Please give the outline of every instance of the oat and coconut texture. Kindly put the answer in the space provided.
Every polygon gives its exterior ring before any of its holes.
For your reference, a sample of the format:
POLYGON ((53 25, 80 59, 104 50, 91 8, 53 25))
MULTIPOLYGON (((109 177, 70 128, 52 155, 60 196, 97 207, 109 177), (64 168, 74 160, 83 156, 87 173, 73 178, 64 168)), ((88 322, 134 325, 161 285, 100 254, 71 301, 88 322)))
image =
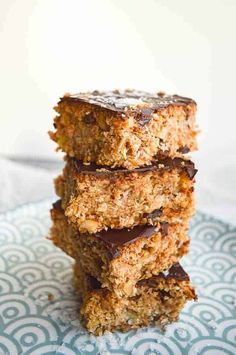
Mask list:
POLYGON ((196 140, 197 130, 195 123, 196 103, 191 99, 175 95, 167 95, 163 93, 152 94, 144 92, 128 90, 122 92, 116 90, 112 92, 95 92, 72 95, 66 95, 60 100, 55 108, 58 114, 54 121, 55 132, 50 132, 50 138, 57 143, 59 148, 69 156, 85 162, 94 162, 98 165, 105 165, 115 167, 124 167, 128 169, 133 169, 140 166, 150 165, 155 158, 161 155, 173 157, 181 157, 187 152, 196 150, 197 146, 196 140))

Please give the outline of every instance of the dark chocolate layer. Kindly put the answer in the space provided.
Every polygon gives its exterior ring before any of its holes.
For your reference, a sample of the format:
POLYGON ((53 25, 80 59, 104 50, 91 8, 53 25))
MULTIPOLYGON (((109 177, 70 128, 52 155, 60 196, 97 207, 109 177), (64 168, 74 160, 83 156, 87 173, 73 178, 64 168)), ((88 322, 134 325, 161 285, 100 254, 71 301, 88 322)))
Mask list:
MULTIPOLYGON (((146 238, 151 237, 155 234, 159 232, 164 238, 168 233, 168 222, 161 222, 159 227, 148 225, 144 225, 136 226, 131 229, 126 228, 120 229, 113 229, 103 230, 92 235, 102 241, 107 250, 109 251, 111 258, 116 258, 119 254, 119 248, 134 242, 139 239, 146 237, 146 238)), ((53 205, 53 208, 58 210, 64 217, 64 212, 61 206, 61 200, 57 200, 53 205)), ((78 239, 81 235, 78 231, 78 239)), ((159 212, 159 216, 161 215, 159 212)))
POLYGON ((86 274, 88 284, 89 284, 92 290, 101 288, 101 283, 95 278, 93 276, 89 275, 86 274))
POLYGON ((163 237, 168 235, 168 233, 169 223, 167 222, 160 222, 160 227, 159 231, 160 231, 163 237))
POLYGON ((186 154, 190 152, 190 151, 189 147, 185 146, 181 147, 178 149, 178 153, 179 152, 183 154, 186 154))
POLYGON ((179 263, 175 263, 168 271, 164 273, 160 273, 157 275, 151 277, 151 278, 138 281, 137 286, 142 286, 147 285, 150 287, 156 287, 157 283, 159 278, 170 279, 174 279, 180 281, 188 281, 190 280, 189 276, 182 267, 179 263))
POLYGON ((144 213, 143 216, 145 218, 154 220, 152 219, 154 219, 161 216, 163 212, 162 209, 162 208, 158 209, 157 209, 153 211, 150 213, 144 213))
POLYGON ((113 174, 117 174, 121 173, 128 174, 135 172, 140 173, 144 173, 150 171, 154 171, 163 169, 167 170, 168 169, 180 169, 186 172, 189 178, 192 179, 196 175, 197 171, 195 167, 193 162, 189 160, 185 160, 181 158, 170 158, 169 157, 159 160, 153 161, 152 165, 145 166, 137 168, 133 170, 129 170, 124 168, 113 168, 106 166, 99 166, 94 163, 90 163, 89 165, 82 164, 84 163, 74 158, 66 158, 70 161, 74 163, 73 164, 78 173, 85 174, 100 175, 113 174))
POLYGON ((189 276, 182 267, 179 263, 175 263, 168 271, 168 273, 166 274, 163 273, 159 274, 159 277, 162 277, 172 279, 187 281, 189 281, 189 276))
POLYGON ((82 102, 90 104, 95 105, 102 108, 121 113, 125 113, 128 107, 137 114, 135 117, 140 124, 140 125, 144 125, 149 122, 151 114, 158 111, 171 105, 184 106, 190 104, 195 103, 192 99, 176 95, 167 95, 164 93, 150 93, 139 91, 130 90, 120 91, 116 90, 111 92, 102 92, 96 91, 92 92, 69 95, 64 96, 60 101, 77 102, 82 102))
MULTIPOLYGON (((148 279, 144 279, 137 282, 136 286, 138 287, 147 286, 151 288, 156 288, 160 279, 160 278, 167 279, 172 279, 178 281, 190 281, 189 275, 188 275, 179 263, 175 263, 169 270, 168 273, 161 273, 148 279)), ((92 289, 99 289, 101 288, 101 284, 94 278, 87 275, 86 276, 90 278, 89 279, 92 289)), ((159 290, 161 298, 163 298, 167 295, 168 297, 168 291, 166 294, 164 290, 159 290)))
POLYGON ((126 228, 122 229, 109 229, 106 231, 104 230, 93 235, 103 241, 105 246, 109 252, 112 258, 118 257, 120 253, 119 248, 132 243, 141 238, 145 238, 151 237, 155 234, 159 232, 164 238, 168 233, 168 222, 161 222, 159 228, 155 226, 144 225, 136 226, 131 229, 126 228))
POLYGON ((100 232, 95 234, 95 237, 103 241, 104 245, 109 252, 111 258, 117 257, 120 253, 119 248, 132 243, 141 238, 148 237, 152 236, 159 231, 161 232, 161 227, 158 231, 158 228, 154 226, 149 226, 145 225, 143 226, 137 226, 132 229, 128 229, 126 228, 118 230, 119 229, 109 229, 106 231, 104 230, 100 232))
POLYGON ((116 246, 120 246, 132 243, 132 242, 143 237, 149 237, 153 235, 158 229, 154 226, 150 226, 145 225, 141 226, 137 226, 131 229, 123 228, 125 229, 112 229, 104 230, 95 234, 96 237, 102 240, 106 243, 115 245, 116 246))

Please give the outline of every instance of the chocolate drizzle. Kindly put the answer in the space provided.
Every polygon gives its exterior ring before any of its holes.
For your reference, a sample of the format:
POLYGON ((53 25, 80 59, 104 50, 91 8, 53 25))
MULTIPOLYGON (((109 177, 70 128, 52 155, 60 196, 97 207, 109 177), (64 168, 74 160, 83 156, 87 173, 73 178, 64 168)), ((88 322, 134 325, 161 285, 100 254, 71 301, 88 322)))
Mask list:
POLYGON ((61 102, 80 102, 89 104, 109 110, 123 114, 122 117, 125 118, 127 109, 134 113, 134 118, 136 119, 140 126, 143 126, 149 122, 152 114, 161 110, 171 105, 184 106, 195 103, 192 99, 176 95, 167 95, 164 93, 159 93, 153 94, 145 92, 132 90, 118 91, 120 90, 115 90, 110 92, 101 92, 97 91, 85 93, 81 93, 72 95, 67 95, 61 98, 61 102))
POLYGON ((171 158, 168 157, 154 161, 153 161, 152 165, 145 166, 137 168, 133 170, 129 170, 124 168, 113 168, 106 166, 99 166, 94 163, 90 163, 89 165, 84 165, 83 162, 78 160, 74 158, 68 158, 68 160, 72 162, 77 172, 81 174, 101 175, 114 174, 120 174, 118 173, 128 174, 136 172, 138 173, 142 173, 164 169, 164 170, 173 169, 180 169, 186 172, 189 178, 193 179, 198 170, 195 167, 193 162, 189 160, 185 160, 181 158, 171 158))
POLYGON ((149 287, 156 287, 159 279, 161 278, 166 279, 173 279, 179 281, 190 281, 189 276, 182 267, 179 263, 175 263, 168 271, 164 273, 160 273, 157 275, 151 277, 151 278, 138 281, 137 286, 143 286, 147 285, 149 287))

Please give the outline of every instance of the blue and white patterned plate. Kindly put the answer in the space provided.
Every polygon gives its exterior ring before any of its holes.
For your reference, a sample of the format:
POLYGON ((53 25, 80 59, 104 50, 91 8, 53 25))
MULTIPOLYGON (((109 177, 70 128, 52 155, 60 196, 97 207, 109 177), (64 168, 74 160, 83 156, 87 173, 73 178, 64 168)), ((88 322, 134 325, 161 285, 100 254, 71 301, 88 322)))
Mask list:
POLYGON ((175 355, 186 354, 205 354, 209 355, 228 354, 236 354, 236 228, 199 212, 191 222, 191 251, 182 263, 191 276, 193 282, 196 286, 199 297, 198 303, 189 303, 185 308, 178 322, 169 326, 165 334, 155 328, 142 329, 124 334, 118 333, 113 334, 109 333, 97 338, 88 334, 80 325, 76 317, 76 312, 78 304, 71 285, 71 259, 58 250, 45 238, 47 234, 50 223, 48 211, 52 201, 44 201, 34 204, 25 205, 13 211, 0 215, 0 354, 16 355, 21 354, 28 355, 55 354, 59 355, 92 354, 171 354, 175 355))

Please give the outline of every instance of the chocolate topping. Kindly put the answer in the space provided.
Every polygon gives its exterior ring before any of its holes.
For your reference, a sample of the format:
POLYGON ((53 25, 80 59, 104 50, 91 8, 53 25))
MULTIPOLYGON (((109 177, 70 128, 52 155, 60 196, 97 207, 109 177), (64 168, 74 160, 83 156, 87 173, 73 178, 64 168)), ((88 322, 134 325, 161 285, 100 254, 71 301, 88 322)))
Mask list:
POLYGON ((178 151, 179 153, 186 154, 190 152, 190 151, 189 147, 185 146, 181 147, 178 149, 178 151))
POLYGON ((189 275, 187 274, 179 263, 175 263, 168 271, 167 273, 160 273, 157 275, 151 277, 151 278, 138 281, 137 286, 142 286, 146 285, 149 287, 156 287, 157 284, 159 279, 161 278, 168 279, 174 279, 178 281, 189 281, 189 275))
POLYGON ((185 160, 181 158, 170 158, 169 157, 159 160, 153 161, 152 165, 145 166, 137 168, 133 170, 129 170, 124 168, 113 168, 106 166, 99 166, 94 163, 90 163, 89 165, 84 165, 83 162, 78 160, 74 158, 69 158, 69 161, 73 162, 73 164, 78 173, 84 174, 99 175, 114 174, 121 173, 125 173, 125 174, 134 172, 143 173, 150 171, 165 169, 180 169, 185 171, 190 179, 194 179, 193 178, 197 172, 197 168, 196 170, 193 162, 189 160, 185 160))
POLYGON ((168 235, 168 233, 169 223, 167 222, 160 222, 160 231, 163 237, 168 235))
POLYGON ((92 289, 100 289, 101 287, 101 283, 94 277, 90 275, 86 274, 88 281, 92 289))
POLYGON ((110 253, 112 258, 119 256, 119 247, 130 244, 139 239, 145 237, 150 237, 154 235, 154 234, 158 232, 162 233, 162 228, 158 229, 157 227, 153 226, 144 225, 140 225, 130 229, 125 228, 123 229, 112 229, 104 230, 93 235, 102 240, 105 244, 106 247, 110 253))
POLYGON ((143 214, 143 218, 149 219, 153 219, 152 220, 156 218, 156 217, 160 217, 162 214, 163 213, 162 208, 158 209, 157 209, 153 211, 150 213, 145 213, 143 214))
POLYGON ((134 113, 134 118, 136 119, 140 126, 143 126, 149 122, 151 118, 152 113, 157 112, 171 105, 184 106, 195 103, 192 99, 175 95, 167 95, 162 92, 154 94, 149 93, 140 91, 128 90, 123 91, 115 90, 111 92, 101 92, 97 91, 64 96, 60 101, 75 102, 81 102, 91 104, 108 110, 117 112, 123 114, 122 117, 126 117, 125 112, 126 114, 127 109, 134 113))
POLYGON ((83 121, 87 124, 94 124, 96 121, 96 119, 92 113, 90 113, 86 114, 83 118, 83 121))
POLYGON ((189 160, 185 160, 181 158, 174 158, 174 159, 167 157, 169 158, 165 158, 157 163, 165 165, 164 166, 164 168, 173 168, 185 170, 187 174, 190 179, 193 179, 197 172, 198 171, 195 167, 193 162, 189 160))
POLYGON ((166 300, 164 299, 168 299, 170 297, 170 293, 162 289, 158 291, 160 298, 162 302, 166 300))
MULTIPOLYGON (((105 246, 110 253, 112 258, 119 256, 119 247, 130 244, 139 239, 144 237, 148 238, 159 232, 163 237, 167 235, 168 231, 168 222, 160 222, 160 227, 153 226, 147 225, 142 225, 136 226, 131 229, 126 228, 120 229, 113 229, 103 230, 92 235, 103 241, 105 246)), ((64 212, 61 206, 61 200, 57 200, 52 206, 59 211, 64 214, 64 212)), ((78 238, 80 237, 80 233, 78 233, 78 238)))
MULTIPOLYGON (((162 278, 167 280, 168 279, 173 279, 177 281, 189 281, 190 279, 188 274, 187 274, 179 263, 175 263, 169 270, 168 274, 160 273, 148 279, 144 279, 137 282, 136 286, 139 287, 143 286, 147 286, 151 288, 156 288, 159 280, 162 278)), ((94 289, 97 288, 101 288, 101 284, 95 279, 93 277, 90 281, 92 280, 91 285, 94 289)), ((168 291, 162 290, 158 290, 161 300, 163 301, 165 297, 168 297, 169 295, 168 291)))
POLYGON ((140 113, 139 111, 135 116, 136 121, 138 122, 140 126, 144 126, 145 124, 149 123, 150 119, 151 121, 151 116, 153 112, 153 109, 151 108, 143 108, 140 113))
POLYGON ((164 273, 159 274, 161 278, 162 277, 163 277, 162 275, 164 275, 165 278, 172 279, 174 279, 182 281, 188 281, 190 280, 189 276, 182 267, 179 263, 175 263, 168 271, 168 273, 167 275, 162 274, 164 273))
POLYGON ((96 91, 92 92, 69 95, 64 96, 60 101, 74 101, 83 102, 96 105, 113 111, 123 112, 127 107, 142 109, 139 105, 144 106, 145 110, 148 107, 152 108, 152 112, 166 107, 170 105, 187 105, 191 103, 195 103, 192 99, 184 97, 177 95, 167 95, 163 93, 156 93, 156 94, 139 91, 132 90, 128 90, 122 91, 117 90, 109 92, 102 92, 96 91))

